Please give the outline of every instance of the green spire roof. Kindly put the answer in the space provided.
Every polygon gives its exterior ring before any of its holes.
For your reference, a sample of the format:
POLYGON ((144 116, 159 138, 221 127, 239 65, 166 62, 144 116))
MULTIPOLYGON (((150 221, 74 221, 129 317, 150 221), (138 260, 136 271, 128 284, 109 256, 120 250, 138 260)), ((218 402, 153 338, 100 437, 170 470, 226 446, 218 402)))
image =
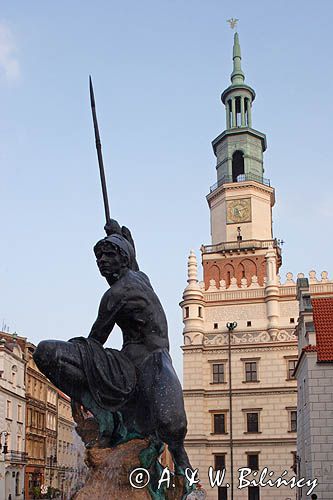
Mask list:
POLYGON ((233 71, 231 75, 231 79, 232 85, 239 85, 243 83, 245 79, 244 73, 243 72, 241 68, 241 49, 240 47, 238 34, 236 31, 234 35, 233 58, 233 71))

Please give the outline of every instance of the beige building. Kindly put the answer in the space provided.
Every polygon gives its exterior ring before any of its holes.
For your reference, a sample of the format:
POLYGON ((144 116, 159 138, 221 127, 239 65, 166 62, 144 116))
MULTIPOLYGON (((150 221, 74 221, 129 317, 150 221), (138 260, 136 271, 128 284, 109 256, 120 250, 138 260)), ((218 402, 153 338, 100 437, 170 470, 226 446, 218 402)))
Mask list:
POLYGON ((57 449, 57 434, 58 412, 58 393, 55 387, 47 379, 46 396, 46 417, 45 421, 46 439, 45 445, 46 445, 45 479, 44 484, 49 487, 55 488, 58 483, 57 449))
POLYGON ((82 481, 85 472, 84 461, 84 447, 80 438, 76 435, 75 428, 75 424, 72 418, 70 398, 58 390, 58 402, 57 441, 58 488, 65 495, 69 495, 77 490, 82 481))
MULTIPOLYGON (((181 303, 184 325, 184 395, 188 421, 186 445, 192 465, 199 470, 200 478, 209 499, 280 500, 296 498, 296 488, 259 486, 254 483, 240 489, 246 482, 240 483, 238 469, 248 467, 253 473, 246 478, 258 481, 262 470, 274 471, 272 481, 286 471, 285 479, 294 476, 296 453, 297 407, 297 386, 293 374, 297 361, 297 342, 295 331, 298 315, 298 303, 296 299, 296 285, 292 274, 288 272, 285 281, 280 281, 281 248, 272 231, 272 211, 275 201, 275 192, 268 179, 264 178, 263 155, 266 148, 266 136, 252 128, 252 106, 255 96, 254 90, 244 83, 238 36, 236 32, 233 51, 233 69, 230 86, 220 96, 226 109, 226 129, 212 142, 216 158, 217 182, 211 189, 207 197, 211 216, 211 244, 201 247, 203 281, 198 281, 196 255, 191 251, 188 263, 188 283, 181 303), (208 478, 208 468, 227 470, 223 485, 211 487, 208 478)), ((321 293, 324 288, 333 290, 333 282, 329 281, 324 271, 318 280, 315 271, 310 271, 310 288, 313 294, 321 293)))
MULTIPOLYGON (((300 308, 300 315, 297 330, 299 359, 295 370, 298 386, 298 422, 297 445, 297 476, 309 479, 317 478, 318 484, 314 491, 318 499, 329 500, 333 499, 333 326, 333 295, 331 287, 323 287, 321 296, 313 297, 308 280, 303 278, 298 281, 298 296, 300 308)), ((299 490, 298 499, 306 498, 306 491, 303 487, 303 491, 299 490)))
POLYGON ((0 332, 0 428, 1 438, 0 461, 0 498, 6 500, 9 498, 20 500, 24 498, 24 475, 27 458, 25 450, 25 364, 23 352, 15 334, 11 335, 0 332))
POLYGON ((26 451, 28 455, 28 461, 25 473, 25 498, 29 499, 34 498, 35 492, 39 490, 45 483, 46 449, 46 404, 47 388, 48 382, 46 378, 38 369, 32 357, 35 347, 32 343, 27 342, 25 348, 25 354, 27 363, 26 370, 26 451))

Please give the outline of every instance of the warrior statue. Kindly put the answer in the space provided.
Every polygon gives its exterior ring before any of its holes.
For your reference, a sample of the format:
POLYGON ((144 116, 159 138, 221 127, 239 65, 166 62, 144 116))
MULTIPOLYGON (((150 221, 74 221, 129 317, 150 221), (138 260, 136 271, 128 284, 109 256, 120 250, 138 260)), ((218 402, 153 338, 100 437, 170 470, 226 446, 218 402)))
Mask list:
MULTIPOLYGON (((98 438, 87 446, 109 447, 136 437, 148 437, 157 449, 161 449, 162 443, 167 443, 175 465, 175 471, 181 473, 190 466, 184 446, 187 425, 181 386, 171 361, 166 317, 161 304, 146 274, 140 271, 136 259, 135 247, 130 231, 110 218, 107 207, 106 236, 95 245, 94 250, 99 270, 110 286, 101 299, 97 318, 87 338, 77 337, 68 341, 48 340, 40 342, 34 353, 34 359, 38 367, 50 380, 57 387, 71 398, 73 407, 84 407, 94 418, 98 425, 98 438), (115 325, 119 326, 123 335, 123 345, 121 351, 103 347, 115 325)), ((98 128, 95 141, 98 147, 98 128)))

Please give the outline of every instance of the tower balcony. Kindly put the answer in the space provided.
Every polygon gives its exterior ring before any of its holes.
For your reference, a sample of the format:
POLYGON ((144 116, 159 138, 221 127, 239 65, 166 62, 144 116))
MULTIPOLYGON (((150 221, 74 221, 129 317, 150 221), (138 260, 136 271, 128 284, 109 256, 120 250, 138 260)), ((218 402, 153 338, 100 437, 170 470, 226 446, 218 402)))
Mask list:
POLYGON ((270 180, 265 178, 261 176, 256 175, 252 173, 247 173, 245 174, 241 174, 237 176, 236 180, 231 176, 224 176, 220 179, 215 184, 210 187, 210 193, 211 193, 224 184, 231 183, 248 181, 252 181, 257 182, 266 186, 270 187, 270 180))
POLYGON ((257 240, 253 239, 251 240, 243 240, 226 242, 222 242, 217 244, 211 245, 202 245, 201 250, 203 254, 234 252, 245 251, 250 251, 254 252, 259 249, 265 249, 276 248, 279 256, 281 255, 281 249, 279 243, 277 239, 267 240, 257 240))

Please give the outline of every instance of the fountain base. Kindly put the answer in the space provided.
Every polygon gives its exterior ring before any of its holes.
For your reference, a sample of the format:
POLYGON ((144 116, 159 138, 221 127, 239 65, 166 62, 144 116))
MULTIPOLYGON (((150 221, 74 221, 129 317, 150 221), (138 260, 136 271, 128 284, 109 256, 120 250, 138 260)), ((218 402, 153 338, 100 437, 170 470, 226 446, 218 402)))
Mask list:
MULTIPOLYGON (((154 496, 149 492, 148 485, 142 488, 134 488, 130 483, 129 477, 131 472, 137 468, 142 468, 139 456, 141 452, 149 446, 149 441, 145 439, 133 439, 133 440, 120 444, 113 448, 100 448, 96 447, 86 450, 86 457, 85 461, 89 470, 84 487, 75 494, 72 500, 151 500, 154 496)), ((159 490, 154 498, 163 500, 180 500, 184 497, 184 478, 181 476, 173 476, 170 482, 170 487, 163 492, 159 490)))

